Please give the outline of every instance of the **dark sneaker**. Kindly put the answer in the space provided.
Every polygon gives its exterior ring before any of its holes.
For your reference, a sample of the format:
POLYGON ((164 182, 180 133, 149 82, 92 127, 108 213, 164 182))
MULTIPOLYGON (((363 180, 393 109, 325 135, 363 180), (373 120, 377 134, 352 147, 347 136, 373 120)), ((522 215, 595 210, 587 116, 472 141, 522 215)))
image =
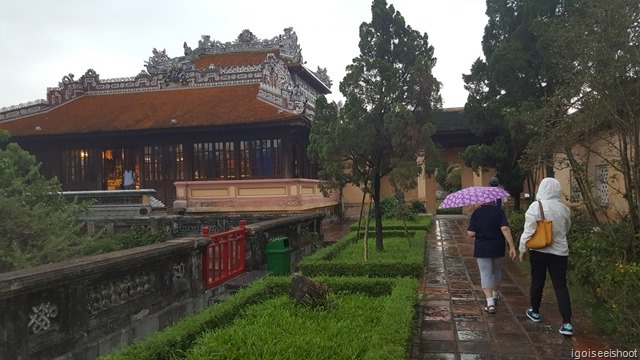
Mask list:
POLYGON ((574 334, 574 330, 572 324, 568 323, 567 324, 563 324, 561 328, 559 329, 559 333, 563 335, 571 336, 574 334))
POLYGON ((530 319, 535 322, 539 322, 540 320, 540 315, 539 313, 535 313, 532 309, 527 309, 526 312, 527 317, 530 319))

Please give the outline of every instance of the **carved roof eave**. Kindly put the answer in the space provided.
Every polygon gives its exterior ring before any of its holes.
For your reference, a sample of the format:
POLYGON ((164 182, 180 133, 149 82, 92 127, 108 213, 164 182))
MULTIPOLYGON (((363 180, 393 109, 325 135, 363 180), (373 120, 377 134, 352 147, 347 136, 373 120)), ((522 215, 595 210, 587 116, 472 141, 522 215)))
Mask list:
POLYGON ((315 90, 322 94, 331 94, 330 88, 321 80, 315 75, 316 74, 301 63, 292 63, 286 65, 290 70, 294 70, 293 73, 298 75, 302 77, 309 85, 313 86, 315 90))

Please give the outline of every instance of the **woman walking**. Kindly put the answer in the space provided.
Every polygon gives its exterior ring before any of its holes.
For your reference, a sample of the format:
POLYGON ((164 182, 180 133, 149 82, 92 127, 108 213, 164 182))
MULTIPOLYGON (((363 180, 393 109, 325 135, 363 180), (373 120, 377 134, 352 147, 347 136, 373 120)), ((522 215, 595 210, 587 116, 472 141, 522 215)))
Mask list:
POLYGON ((494 314, 499 293, 501 281, 501 270, 503 261, 505 254, 505 239, 509 246, 509 255, 512 260, 516 255, 515 247, 507 218, 503 209, 494 202, 490 202, 482 205, 471 214, 467 233, 469 237, 474 239, 474 258, 476 256, 481 278, 481 285, 488 304, 483 308, 487 313, 494 314))
POLYGON ((574 330, 571 321, 572 314, 570 297, 566 279, 569 250, 566 235, 571 226, 570 209, 560 201, 561 197, 561 186, 558 180, 551 178, 544 178, 540 183, 536 197, 537 201, 532 203, 526 212, 524 229, 520 238, 519 251, 519 258, 521 263, 527 250, 527 243, 535 232, 538 220, 542 219, 540 212, 539 202, 541 203, 545 218, 552 221, 552 244, 548 247, 537 249, 530 249, 529 253, 531 274, 530 302, 531 308, 526 310, 527 317, 535 322, 541 321, 540 308, 547 271, 548 271, 553 285, 560 313, 563 319, 563 324, 559 331, 561 334, 570 336, 574 334, 574 330))

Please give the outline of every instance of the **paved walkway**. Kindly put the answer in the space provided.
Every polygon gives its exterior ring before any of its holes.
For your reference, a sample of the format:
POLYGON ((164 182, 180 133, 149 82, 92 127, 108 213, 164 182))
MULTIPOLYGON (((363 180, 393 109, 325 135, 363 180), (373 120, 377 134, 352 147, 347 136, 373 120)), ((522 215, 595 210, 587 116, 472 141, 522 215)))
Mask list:
MULTIPOLYGON (((437 216, 428 238, 428 257, 422 286, 421 317, 414 341, 411 359, 569 359, 573 350, 606 350, 610 347, 589 330, 583 316, 574 309, 573 323, 577 333, 572 337, 566 337, 558 333, 561 322, 553 293, 545 296, 541 310, 542 320, 538 323, 531 322, 524 314, 529 305, 528 296, 529 281, 510 260, 505 260, 501 297, 496 306, 496 314, 487 314, 482 309, 486 302, 480 286, 480 278, 473 252, 473 242, 466 237, 467 216, 437 216)), ((550 281, 545 287, 551 287, 550 281)))

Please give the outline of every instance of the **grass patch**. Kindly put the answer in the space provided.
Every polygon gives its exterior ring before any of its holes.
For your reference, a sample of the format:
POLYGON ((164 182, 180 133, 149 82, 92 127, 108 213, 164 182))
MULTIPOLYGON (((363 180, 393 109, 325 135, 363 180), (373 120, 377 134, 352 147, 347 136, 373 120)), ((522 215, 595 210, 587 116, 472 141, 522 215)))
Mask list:
MULTIPOLYGON (((431 216, 416 216, 413 220, 406 220, 406 225, 409 230, 426 230, 430 226, 432 218, 431 216)), ((403 220, 382 218, 382 225, 384 230, 403 230, 405 229, 403 220)), ((357 221, 350 225, 350 230, 354 231, 358 229, 358 221, 357 221)), ((371 219, 369 226, 371 233, 375 228, 375 220, 371 219)), ((364 218, 359 228, 364 229, 365 225, 365 220, 364 218)))
POLYGON ((258 281, 248 288, 197 314, 191 316, 120 351, 102 358, 111 360, 158 359, 261 359, 265 358, 294 359, 358 358, 367 359, 401 359, 409 356, 413 318, 417 304, 418 279, 402 278, 394 279, 342 277, 338 278, 322 277, 313 279, 329 285, 338 300, 338 307, 326 311, 312 310, 296 306, 287 296, 290 282, 290 277, 269 277, 258 281))
POLYGON ((462 207, 452 208, 446 208, 440 209, 439 207, 441 203, 442 203, 444 199, 437 199, 436 202, 436 214, 441 215, 457 215, 462 214, 462 207))
POLYGON ((205 332, 225 325, 233 321, 240 312, 249 306, 273 297, 288 290, 288 283, 285 279, 271 278, 257 280, 251 287, 242 290, 218 304, 207 308, 196 314, 183 319, 175 324, 142 340, 137 341, 125 348, 100 358, 104 360, 165 360, 182 358, 185 351, 189 349, 200 335, 205 332))
POLYGON ((381 252, 375 251, 375 238, 368 239, 368 260, 364 261, 363 241, 356 241, 356 233, 352 232, 342 238, 332 246, 326 247, 307 257, 300 262, 299 266, 303 274, 310 276, 359 276, 382 277, 411 277, 418 278, 422 275, 424 259, 426 231, 412 231, 408 240, 402 231, 384 232, 383 239, 385 250, 381 252))
MULTIPOLYGON (((384 247, 384 251, 375 251, 375 238, 371 237, 367 238, 368 252, 368 261, 375 261, 380 262, 407 259, 421 261, 424 257, 425 233, 420 231, 417 237, 415 232, 409 233, 409 237, 404 237, 401 232, 392 234, 383 238, 384 247)), ((364 258, 364 245, 363 241, 357 241, 344 248, 341 252, 334 257, 333 261, 345 261, 362 262, 364 258)))
POLYGON ((199 339, 198 343, 188 354, 187 359, 201 359, 205 358, 230 359, 350 359, 363 358, 368 351, 369 340, 375 333, 375 327, 380 325, 378 314, 384 311, 386 302, 384 298, 373 298, 359 294, 337 297, 337 307, 329 311, 316 311, 298 306, 286 296, 281 296, 251 307, 232 326, 209 333, 199 339))

